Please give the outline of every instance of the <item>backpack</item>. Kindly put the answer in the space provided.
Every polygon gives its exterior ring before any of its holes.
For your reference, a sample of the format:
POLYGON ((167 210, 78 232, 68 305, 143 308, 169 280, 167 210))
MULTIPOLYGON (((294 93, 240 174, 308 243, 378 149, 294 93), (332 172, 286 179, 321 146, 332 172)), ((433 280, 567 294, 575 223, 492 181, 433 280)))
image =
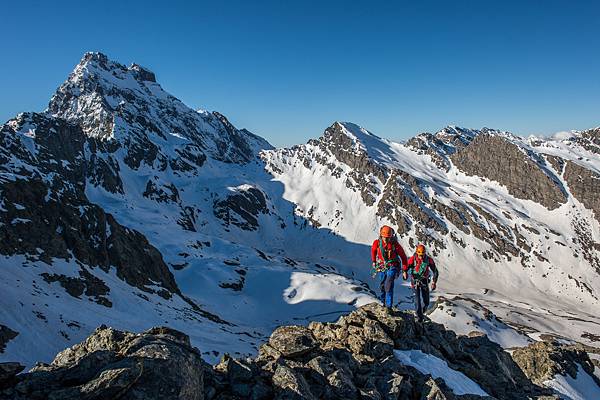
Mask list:
POLYGON ((385 252, 381 238, 379 240, 379 251, 380 251, 383 262, 382 264, 378 262, 375 267, 376 271, 377 272, 381 272, 386 271, 393 265, 391 264, 400 263, 399 255, 396 252, 396 257, 392 259, 388 260, 386 259, 385 252))
POLYGON ((414 280, 420 281, 421 280, 425 277, 429 278, 429 269, 430 271, 429 264, 429 257, 425 254, 421 263, 420 267, 419 272, 415 273, 416 261, 416 257, 415 260, 415 267, 411 268, 411 274, 414 280))

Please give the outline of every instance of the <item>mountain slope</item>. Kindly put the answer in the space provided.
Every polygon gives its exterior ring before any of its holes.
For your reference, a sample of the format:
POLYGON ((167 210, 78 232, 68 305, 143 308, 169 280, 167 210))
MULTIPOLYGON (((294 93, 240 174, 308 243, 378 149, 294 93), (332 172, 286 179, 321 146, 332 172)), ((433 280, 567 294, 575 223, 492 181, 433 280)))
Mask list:
POLYGON ((595 317, 600 287, 597 267, 600 254, 600 226, 594 200, 599 187, 600 158, 585 147, 596 138, 580 132, 568 140, 523 139, 507 133, 488 129, 479 131, 450 127, 435 134, 423 134, 405 143, 395 143, 378 137, 354 124, 337 122, 326 130, 323 136, 304 145, 262 152, 268 170, 286 186, 285 198, 298 205, 298 211, 317 225, 355 242, 369 244, 378 225, 389 223, 395 227, 403 244, 411 250, 418 241, 425 243, 441 265, 442 289, 449 294, 464 294, 496 310, 504 317, 527 326, 529 319, 534 319, 531 329, 546 329, 543 320, 553 319, 553 314, 574 313, 581 319, 576 322, 567 317, 554 330, 573 339, 586 341, 586 333, 598 332, 599 320, 595 317))
MULTIPOLYGON (((598 172, 597 131, 582 132, 561 140, 524 139, 492 129, 471 130, 451 126, 434 134, 422 134, 405 143, 393 143, 351 123, 335 123, 319 138, 288 149, 275 149, 258 136, 233 126, 221 113, 192 110, 160 87, 153 73, 137 64, 126 67, 98 53, 87 53, 55 95, 44 113, 24 113, 5 123, 0 131, 0 290, 8 295, 0 297, 0 360, 17 360, 32 366, 35 361, 50 361, 55 352, 81 340, 101 324, 139 332, 155 325, 168 325, 188 333, 207 361, 215 361, 221 353, 256 354, 259 343, 281 324, 327 321, 373 300, 377 285, 370 277, 370 245, 381 223, 393 223, 405 248, 410 251, 419 240, 426 243, 442 268, 441 289, 451 307, 440 301, 431 316, 451 326, 474 325, 508 348, 553 335, 592 344, 600 336, 594 311, 598 304, 599 278, 598 172)), ((411 308, 410 288, 399 284, 397 295, 401 308, 411 308)))
POLYGON ((272 148, 267 142, 245 130, 235 129, 221 113, 196 112, 162 90, 150 72, 138 66, 125 67, 97 53, 88 53, 50 101, 49 109, 43 114, 25 113, 6 123, 1 130, 0 224, 2 273, 0 279, 3 292, 0 321, 10 334, 1 359, 17 359, 28 364, 49 359, 56 350, 82 339, 100 323, 139 331, 161 322, 185 331, 213 358, 223 351, 249 353, 256 351, 257 343, 279 323, 314 314, 314 306, 297 300, 314 291, 314 283, 331 285, 322 312, 351 310, 353 304, 370 299, 361 284, 342 276, 319 254, 307 254, 307 247, 344 249, 347 261, 360 252, 357 246, 346 246, 343 240, 314 230, 293 214, 293 206, 281 198, 281 185, 272 181, 257 156, 259 150, 272 148), (289 248, 294 241, 306 243, 306 247, 289 248))

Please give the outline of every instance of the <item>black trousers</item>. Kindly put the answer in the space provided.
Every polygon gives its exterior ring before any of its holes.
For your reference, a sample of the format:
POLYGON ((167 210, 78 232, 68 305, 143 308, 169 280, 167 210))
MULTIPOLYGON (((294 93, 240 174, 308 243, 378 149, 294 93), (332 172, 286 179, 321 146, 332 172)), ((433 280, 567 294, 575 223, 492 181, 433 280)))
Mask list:
POLYGON ((429 286, 427 281, 420 282, 414 282, 414 299, 416 312, 418 320, 421 321, 423 320, 424 313, 427 309, 430 301, 429 296, 429 286))

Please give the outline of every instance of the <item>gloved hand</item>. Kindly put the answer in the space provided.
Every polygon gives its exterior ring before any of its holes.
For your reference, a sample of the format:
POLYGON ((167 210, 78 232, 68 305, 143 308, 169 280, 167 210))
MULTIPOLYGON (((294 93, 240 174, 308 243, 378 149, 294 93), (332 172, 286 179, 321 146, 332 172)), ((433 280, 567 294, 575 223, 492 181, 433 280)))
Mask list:
POLYGON ((431 291, 434 291, 436 288, 436 283, 434 280, 431 284, 431 291))
POLYGON ((407 280, 408 279, 408 275, 406 271, 403 271, 402 275, 403 279, 403 280, 407 280))
POLYGON ((412 290, 413 289, 415 288, 414 281, 411 281, 410 285, 412 290))

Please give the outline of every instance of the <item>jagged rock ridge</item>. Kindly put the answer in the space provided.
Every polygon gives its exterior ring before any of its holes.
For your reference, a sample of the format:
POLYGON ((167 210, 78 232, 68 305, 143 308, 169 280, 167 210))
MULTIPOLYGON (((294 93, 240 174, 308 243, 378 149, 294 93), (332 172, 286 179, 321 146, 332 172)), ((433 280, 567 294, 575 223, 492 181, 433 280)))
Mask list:
POLYGON ((484 336, 458 337, 437 324, 427 322, 422 333, 410 313, 390 312, 383 307, 372 304, 343 317, 335 324, 313 323, 307 327, 286 326, 276 329, 255 359, 236 359, 227 355, 214 367, 203 362, 197 350, 191 347, 186 335, 168 328, 154 328, 141 334, 134 334, 101 327, 83 342, 58 354, 50 365, 38 365, 28 373, 14 377, 14 368, 5 368, 1 380, 0 393, 7 399, 60 397, 65 399, 110 397, 184 399, 379 399, 468 399, 485 398, 514 399, 531 398, 544 399, 557 398, 549 389, 539 386, 542 378, 532 375, 531 364, 549 355, 548 368, 554 368, 551 374, 568 372, 564 368, 577 363, 590 366, 588 355, 560 345, 548 343, 535 345, 512 357, 484 336), (454 393, 452 382, 430 376, 409 365, 405 365, 393 352, 408 350, 423 352, 445 361, 450 369, 463 374, 482 388, 489 396, 454 393))

